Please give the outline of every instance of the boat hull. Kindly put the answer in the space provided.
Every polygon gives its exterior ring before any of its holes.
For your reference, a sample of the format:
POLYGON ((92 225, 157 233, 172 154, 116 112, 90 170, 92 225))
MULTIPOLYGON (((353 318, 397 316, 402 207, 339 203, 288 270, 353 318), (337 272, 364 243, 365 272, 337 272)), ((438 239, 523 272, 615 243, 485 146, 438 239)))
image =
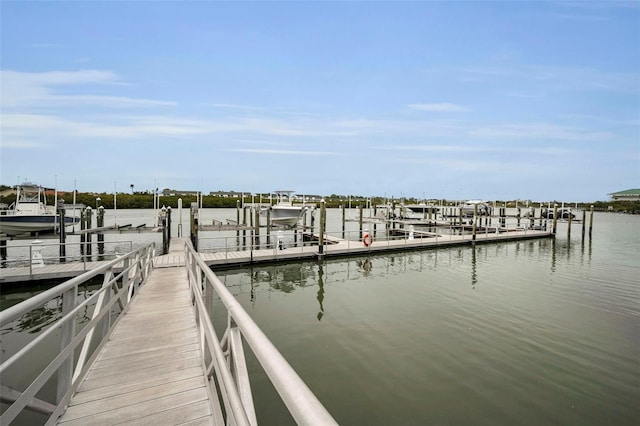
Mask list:
MULTIPOLYGON (((55 232, 59 227, 59 216, 55 215, 0 215, 0 233, 11 236, 29 233, 40 233, 55 232)), ((78 223, 78 218, 65 217, 65 226, 69 226, 78 223)))
POLYGON ((406 205, 405 207, 415 213, 423 213, 421 214, 427 213, 431 211, 432 213, 436 213, 439 211, 439 207, 435 206, 425 205, 406 205))
POLYGON ((290 227, 296 226, 298 222, 304 211, 304 208, 300 206, 273 206, 271 209, 270 219, 273 226, 277 226, 290 227))
MULTIPOLYGON (((469 206, 470 205, 466 205, 460 208, 463 216, 468 217, 474 216, 475 212, 475 208, 473 205, 469 206)), ((491 214, 491 209, 489 206, 485 205, 478 205, 477 210, 478 217, 479 216, 490 216, 491 214)))

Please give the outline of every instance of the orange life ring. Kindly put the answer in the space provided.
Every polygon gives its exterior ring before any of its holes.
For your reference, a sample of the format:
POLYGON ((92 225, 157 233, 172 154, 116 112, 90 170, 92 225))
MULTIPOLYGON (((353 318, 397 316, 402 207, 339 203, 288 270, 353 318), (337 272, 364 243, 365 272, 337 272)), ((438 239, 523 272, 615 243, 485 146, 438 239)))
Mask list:
POLYGON ((363 242, 366 247, 370 246, 373 242, 373 237, 371 234, 367 233, 366 232, 363 236, 363 242))

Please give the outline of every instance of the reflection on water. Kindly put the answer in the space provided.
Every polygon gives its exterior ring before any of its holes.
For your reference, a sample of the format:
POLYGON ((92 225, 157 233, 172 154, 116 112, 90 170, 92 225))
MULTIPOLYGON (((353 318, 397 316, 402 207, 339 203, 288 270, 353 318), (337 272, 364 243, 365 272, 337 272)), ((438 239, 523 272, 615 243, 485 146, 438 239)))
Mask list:
POLYGON ((324 284, 323 277, 324 273, 322 267, 319 267, 318 274, 318 287, 317 298, 319 305, 319 310, 317 316, 318 321, 320 321, 324 315, 324 309, 323 305, 324 297, 324 284))
MULTIPOLYGON (((591 240, 582 241, 578 232, 569 240, 559 232, 557 239, 532 240, 343 259, 270 265, 216 273, 236 297, 339 422, 345 424, 586 424, 639 424, 640 376, 637 361, 640 357, 640 315, 639 218, 622 218, 623 223, 603 221, 591 240)), ((255 366, 250 366, 257 410, 277 424, 291 424, 291 420, 277 409, 277 399, 255 366)))
POLYGON ((556 272, 559 261, 563 265, 572 264, 574 255, 582 265, 591 265, 591 243, 584 244, 578 245, 566 240, 540 239, 525 241, 494 244, 481 244, 445 249, 372 255, 336 260, 329 259, 322 262, 302 262, 280 263, 263 266, 254 266, 243 269, 217 270, 216 273, 233 293, 242 294, 248 290, 252 301, 256 299, 260 293, 275 291, 291 293, 299 288, 317 285, 324 295, 325 273, 329 273, 328 280, 344 281, 391 276, 409 271, 436 270, 440 267, 444 268, 468 266, 468 279, 473 289, 478 285, 481 265, 501 256, 512 256, 516 259, 527 259, 545 262, 551 272, 556 272))

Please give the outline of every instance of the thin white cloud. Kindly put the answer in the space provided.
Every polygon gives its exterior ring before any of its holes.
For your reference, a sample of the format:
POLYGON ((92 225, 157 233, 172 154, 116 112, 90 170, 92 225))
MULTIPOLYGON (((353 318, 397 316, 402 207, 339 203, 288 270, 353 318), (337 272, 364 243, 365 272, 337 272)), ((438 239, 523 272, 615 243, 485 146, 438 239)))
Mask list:
POLYGON ((527 91, 541 92, 574 90, 581 91, 600 91, 635 94, 640 94, 640 77, 637 73, 629 72, 609 72, 593 68, 569 67, 538 65, 511 64, 503 67, 472 67, 450 70, 440 70, 449 74, 458 72, 461 80, 485 81, 492 79, 500 79, 503 85, 516 84, 523 87, 526 83, 527 91))
POLYGON ((292 150, 283 150, 265 149, 243 148, 237 149, 230 149, 225 151, 231 152, 250 153, 257 154, 280 155, 286 155, 319 156, 324 156, 337 155, 336 153, 325 151, 314 151, 292 150))
POLYGON ((1 149, 39 149, 45 147, 45 145, 29 141, 15 140, 3 138, 0 144, 1 149))
POLYGON ((474 137, 489 138, 496 139, 496 138, 516 140, 528 139, 557 140, 587 142, 608 141, 616 136, 612 133, 600 131, 594 131, 563 126, 545 123, 510 123, 504 124, 482 126, 469 131, 469 135, 474 137))
POLYGON ((112 108, 174 106, 175 102, 125 97, 120 96, 78 95, 58 94, 58 87, 71 87, 89 85, 123 85, 122 80, 114 73, 110 71, 91 70, 71 71, 54 71, 38 73, 21 72, 3 69, 0 73, 0 81, 3 88, 0 94, 0 101, 3 109, 23 107, 41 108, 46 107, 56 107, 63 108, 89 104, 112 108))
POLYGON ((246 105, 227 103, 213 103, 208 105, 217 108, 237 110, 238 110, 261 111, 265 109, 262 107, 246 105))
POLYGON ((407 105, 408 108, 416 110, 432 112, 465 112, 470 110, 463 106, 457 104, 449 103, 419 103, 417 104, 411 104, 407 105))
POLYGON ((452 145, 391 145, 379 147, 381 149, 399 151, 409 151, 435 153, 447 153, 466 154, 485 153, 494 154, 545 155, 550 154, 554 155, 567 154, 573 152, 569 149, 557 147, 544 147, 498 146, 452 145))

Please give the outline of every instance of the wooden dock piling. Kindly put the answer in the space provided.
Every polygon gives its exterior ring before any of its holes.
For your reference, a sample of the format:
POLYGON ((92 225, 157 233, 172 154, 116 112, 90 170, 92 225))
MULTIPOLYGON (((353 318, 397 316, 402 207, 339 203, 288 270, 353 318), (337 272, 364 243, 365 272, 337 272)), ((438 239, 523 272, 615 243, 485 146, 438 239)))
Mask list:
POLYGON ((199 222, 198 215, 198 205, 196 202, 192 202, 190 206, 190 236, 193 247, 197 250, 198 248, 198 229, 199 225, 198 220, 199 222))
MULTIPOLYGON (((104 233, 99 231, 97 235, 99 260, 102 260, 101 256, 104 255, 104 233)), ((104 206, 99 206, 97 210, 97 228, 104 228, 104 206)))
POLYGON ((59 250, 60 262, 64 263, 66 260, 66 234, 65 219, 66 221, 65 214, 65 209, 58 207, 59 219, 59 250))
MULTIPOLYGON (((87 232, 85 241, 86 243, 86 254, 89 258, 90 259, 92 255, 92 236, 91 232, 87 232)), ((89 230, 92 228, 92 219, 93 211, 92 209, 89 205, 86 209, 86 229, 89 230)))
POLYGON ((318 254, 319 256, 323 256, 324 252, 324 243, 325 221, 325 217, 326 213, 325 204, 325 200, 323 199, 321 200, 320 223, 319 237, 318 254))
POLYGON ((361 241, 363 234, 363 208, 362 204, 359 204, 358 209, 359 207, 359 238, 361 241))

